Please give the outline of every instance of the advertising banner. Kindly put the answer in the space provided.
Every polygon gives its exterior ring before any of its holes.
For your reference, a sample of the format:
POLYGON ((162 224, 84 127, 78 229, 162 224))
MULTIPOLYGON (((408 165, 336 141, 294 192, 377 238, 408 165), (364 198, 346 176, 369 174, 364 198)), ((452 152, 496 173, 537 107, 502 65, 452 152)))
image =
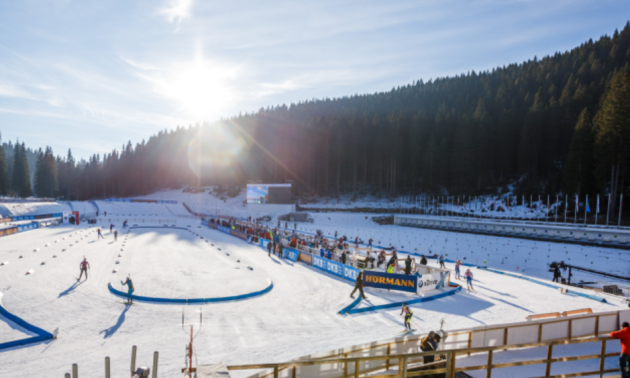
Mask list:
POLYGON ((13 228, 9 228, 0 230, 0 237, 3 236, 5 236, 13 234, 18 233, 18 227, 11 227, 13 228))
POLYGON ((286 248, 285 251, 287 251, 285 257, 294 262, 296 262, 300 253, 299 251, 292 248, 286 248))
POLYGON ((370 271, 364 271, 363 281, 365 287, 371 287, 410 292, 416 293, 417 289, 417 284, 418 276, 405 275, 401 274, 392 274, 370 271))
POLYGON ((299 260, 309 265, 313 265, 313 259, 312 261, 313 255, 307 252, 300 251, 299 256, 299 260))
POLYGON ((343 278, 344 272, 343 268, 343 264, 313 255, 313 266, 325 271, 343 278))
POLYGON ((244 240, 247 240, 247 236, 246 234, 235 230, 231 230, 230 233, 232 235, 244 240))
POLYGON ((231 230, 230 228, 225 226, 219 225, 218 228, 218 230, 227 234, 231 234, 231 230))
POLYGON ((72 214, 72 212, 70 211, 64 211, 62 217, 63 221, 61 222, 65 225, 68 225, 69 223, 70 218, 72 214))
POLYGON ((437 289, 446 287, 448 283, 449 276, 449 272, 437 272, 430 274, 425 274, 419 277, 418 278, 418 292, 424 292, 437 289))
POLYGON ((358 275, 361 270, 347 265, 343 265, 343 278, 355 282, 358 275))

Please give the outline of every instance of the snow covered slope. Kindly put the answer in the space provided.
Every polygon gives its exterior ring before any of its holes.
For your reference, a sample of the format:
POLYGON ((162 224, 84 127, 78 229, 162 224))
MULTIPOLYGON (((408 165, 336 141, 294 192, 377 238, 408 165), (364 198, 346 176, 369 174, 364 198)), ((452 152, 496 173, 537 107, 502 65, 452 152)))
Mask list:
MULTIPOLYGON (((234 364, 281 361, 315 352, 394 336, 404 327, 398 309, 347 316, 336 315, 339 310, 350 302, 351 283, 322 273, 312 267, 268 257, 266 252, 231 236, 210 229, 191 227, 191 232, 161 227, 131 230, 127 241, 123 231, 116 242, 107 229, 104 239, 98 240, 93 228, 67 226, 42 229, 1 239, 0 261, 9 261, 10 265, 0 266, 0 287, 4 295, 2 301, 8 310, 48 332, 60 327, 59 340, 1 352, 0 376, 8 376, 18 370, 26 376, 61 376, 70 369, 72 363, 79 363, 81 372, 94 372, 93 377, 102 375, 103 357, 111 356, 113 376, 122 376, 128 372, 129 353, 132 345, 139 346, 138 364, 150 364, 152 351, 160 351, 160 373, 168 377, 179 376, 187 335, 181 329, 181 306, 138 303, 128 308, 108 291, 107 284, 120 285, 120 281, 130 272, 138 294, 185 296, 206 293, 239 293, 260 287, 262 279, 269 277, 274 283, 274 289, 265 295, 247 300, 186 307, 188 322, 196 322, 200 307, 204 313, 204 326, 196 342, 196 353, 200 363, 223 361, 234 364), (91 264, 90 279, 77 283, 79 264, 85 255, 91 264), (247 272, 240 271, 245 265, 255 270, 247 272)), ((569 295, 533 283, 475 269, 477 293, 461 293, 440 300, 414 305, 415 320, 424 332, 439 328, 439 319, 444 316, 448 329, 522 320, 530 314, 590 307, 595 311, 608 310, 615 306, 569 295)), ((386 291, 368 289, 366 294, 374 304, 391 301, 386 291)), ((5 341, 16 337, 14 328, 1 326, 0 340, 5 341)), ((233 373, 238 378, 251 372, 233 373)))

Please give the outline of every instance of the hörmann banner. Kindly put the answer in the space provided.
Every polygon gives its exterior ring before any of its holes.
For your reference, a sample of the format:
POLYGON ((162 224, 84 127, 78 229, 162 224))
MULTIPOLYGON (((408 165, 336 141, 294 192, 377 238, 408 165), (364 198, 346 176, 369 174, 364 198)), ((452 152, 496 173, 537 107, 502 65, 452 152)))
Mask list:
POLYGON ((418 277, 418 292, 423 292, 437 289, 446 287, 449 277, 449 272, 438 272, 436 273, 428 274, 424 274, 420 277, 418 277))
POLYGON ((398 274, 392 274, 369 271, 364 271, 363 282, 365 287, 371 287, 410 292, 417 293, 417 285, 418 276, 414 276, 398 274))

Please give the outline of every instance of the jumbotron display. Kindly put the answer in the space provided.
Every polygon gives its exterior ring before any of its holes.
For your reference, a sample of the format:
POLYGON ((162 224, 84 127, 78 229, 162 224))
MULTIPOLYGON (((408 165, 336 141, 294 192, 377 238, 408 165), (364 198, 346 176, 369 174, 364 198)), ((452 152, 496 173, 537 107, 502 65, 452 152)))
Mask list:
POLYGON ((291 184, 247 184, 247 204, 292 204, 291 193, 291 184))

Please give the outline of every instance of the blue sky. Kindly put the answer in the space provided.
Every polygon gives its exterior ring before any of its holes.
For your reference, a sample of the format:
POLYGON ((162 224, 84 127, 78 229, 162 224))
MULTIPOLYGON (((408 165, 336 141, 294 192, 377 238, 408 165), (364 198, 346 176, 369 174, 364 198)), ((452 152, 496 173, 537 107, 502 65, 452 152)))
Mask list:
POLYGON ((472 70, 478 71, 568 50, 583 42, 622 28, 630 17, 628 0, 565 1, 561 0, 407 1, 260 1, 140 0, 134 1, 0 0, 0 130, 4 141, 19 139, 32 147, 52 146, 55 154, 65 155, 69 147, 77 158, 110 152, 130 140, 135 144, 162 130, 257 110, 262 107, 311 99, 384 91, 416 80, 455 75, 472 70))

